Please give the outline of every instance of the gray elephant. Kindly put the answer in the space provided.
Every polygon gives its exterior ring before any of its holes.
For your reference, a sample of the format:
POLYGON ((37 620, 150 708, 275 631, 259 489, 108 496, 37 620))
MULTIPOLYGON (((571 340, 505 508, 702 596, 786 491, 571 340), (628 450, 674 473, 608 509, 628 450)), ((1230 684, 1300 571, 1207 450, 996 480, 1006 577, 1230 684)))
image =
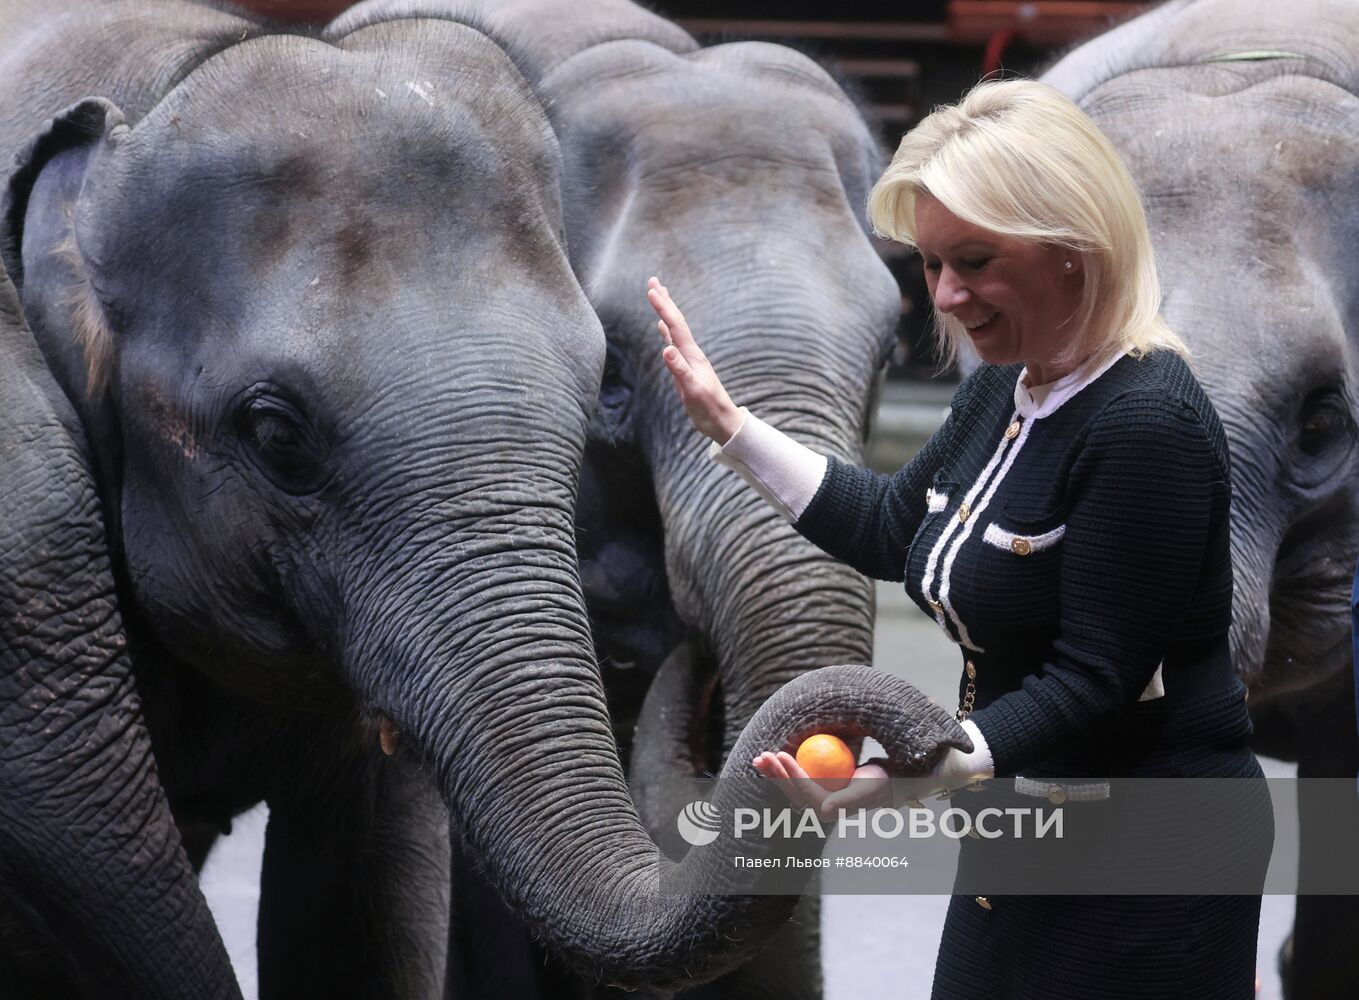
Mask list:
POLYGON ((0 728, 6 736, 0 759, 0 937, 0 979, 7 995, 75 996, 104 992, 153 998, 239 997, 230 962, 178 838, 156 770, 127 651, 88 447, 74 412, 54 381, 22 315, 17 294, 7 274, 0 268, 0 517, 0 728), (127 874, 116 895, 103 895, 110 870, 127 874), (53 950, 81 956, 81 963, 47 961, 53 950), (106 788, 104 778, 116 772, 121 780, 106 788))
MULTIPOLYGON (((677 402, 659 359, 655 321, 642 293, 649 274, 661 274, 684 302, 709 354, 734 395, 815 448, 861 463, 877 377, 891 349, 901 293, 867 237, 862 207, 880 164, 880 151, 853 103, 818 65, 791 49, 757 42, 702 48, 676 26, 624 0, 562 6, 547 0, 371 0, 339 17, 336 29, 401 15, 473 16, 514 58, 543 96, 563 146, 566 229, 572 265, 605 327, 609 356, 587 447, 577 519, 582 575, 619 741, 630 753, 630 785, 649 825, 660 825, 648 797, 677 769, 693 774, 716 771, 760 703, 790 679, 819 665, 871 657, 873 605, 868 581, 815 548, 728 471, 712 463, 677 402)), ((808 905, 786 941, 729 988, 736 996, 820 996, 816 907, 808 905)))
MULTIPOLYGON (((89 440, 118 597, 161 779, 181 828, 209 831, 261 797, 271 805, 262 879, 261 982, 263 995, 440 995, 448 898, 447 821, 511 907, 549 947, 594 981, 669 987, 714 977, 745 960, 791 912, 790 897, 662 897, 660 877, 728 871, 736 847, 729 836, 677 865, 663 858, 632 806, 610 723, 581 590, 573 518, 588 417, 600 384, 604 338, 563 252, 558 148, 538 103, 502 51, 475 29, 446 21, 403 19, 315 37, 271 33, 231 14, 180 3, 73 3, 51 18, 21 4, 0 49, 0 150, 20 152, 7 184, 0 236, 28 323, 89 440)), ((864 668, 842 668, 785 688, 747 727, 737 757, 796 738, 835 704, 854 703, 835 723, 880 731, 904 773, 918 773, 967 737, 913 691, 864 668)), ((775 796, 749 767, 729 763, 725 795, 775 796)), ((53 549, 71 541, 67 525, 45 523, 53 549)))
MULTIPOLYGON (((1359 364, 1359 275, 1352 258, 1359 241, 1359 10, 1349 0, 1316 0, 1288 5, 1174 1, 1081 47, 1053 67, 1043 78, 1071 96, 1112 137, 1143 189, 1165 293, 1164 316, 1193 348, 1200 377, 1222 417, 1230 442, 1235 480, 1232 533, 1235 592, 1232 644, 1236 667, 1249 686, 1257 750, 1298 761, 1300 777, 1352 777, 1359 768, 1350 655, 1349 596, 1359 545, 1359 398, 1353 387, 1359 364)), ((1305 998, 1351 997, 1359 993, 1359 969, 1351 948, 1359 927, 1359 902, 1350 897, 1299 897, 1289 995, 1305 998)), ((1305 846, 1316 828, 1304 814, 1303 865, 1317 856, 1305 846)))

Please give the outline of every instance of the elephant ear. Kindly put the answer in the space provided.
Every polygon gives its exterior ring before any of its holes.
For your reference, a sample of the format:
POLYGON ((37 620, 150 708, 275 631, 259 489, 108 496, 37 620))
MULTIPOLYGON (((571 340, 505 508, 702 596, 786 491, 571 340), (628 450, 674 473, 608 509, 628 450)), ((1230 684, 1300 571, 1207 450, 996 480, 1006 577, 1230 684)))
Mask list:
POLYGON ((113 347, 111 332, 89 282, 74 238, 73 211, 95 151, 126 127, 124 115, 115 105, 103 98, 84 98, 55 117, 18 153, 0 203, 0 262, 22 295, 34 253, 53 254, 65 260, 64 281, 71 286, 70 293, 58 296, 70 317, 71 333, 85 356, 85 391, 91 396, 97 395, 107 381, 113 347), (25 232, 29 227, 41 228, 41 232, 25 232), (25 260, 25 246, 30 247, 29 261, 25 260), (30 207, 40 213, 30 219, 30 207))

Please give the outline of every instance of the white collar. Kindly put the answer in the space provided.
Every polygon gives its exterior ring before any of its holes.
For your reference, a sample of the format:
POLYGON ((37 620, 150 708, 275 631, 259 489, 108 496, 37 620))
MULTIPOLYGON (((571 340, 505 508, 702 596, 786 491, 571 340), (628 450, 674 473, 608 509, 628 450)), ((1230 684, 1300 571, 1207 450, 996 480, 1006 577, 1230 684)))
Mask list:
POLYGON ((1120 350, 1108 353, 1098 352, 1071 372, 1053 381, 1037 386, 1028 386, 1024 384, 1027 368, 1021 371, 1017 380, 1014 395, 1015 409, 1025 419, 1040 419, 1053 413, 1068 400, 1097 379, 1116 363, 1125 352, 1120 350))

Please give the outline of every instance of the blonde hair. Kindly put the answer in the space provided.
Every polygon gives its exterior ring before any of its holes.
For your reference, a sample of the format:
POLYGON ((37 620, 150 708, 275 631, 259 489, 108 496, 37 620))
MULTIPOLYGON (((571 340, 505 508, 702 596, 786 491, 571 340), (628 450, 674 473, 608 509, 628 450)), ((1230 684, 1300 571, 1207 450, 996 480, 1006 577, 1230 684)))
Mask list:
MULTIPOLYGON (((1189 349, 1160 317, 1161 291, 1146 220, 1137 186, 1111 143, 1079 108, 1056 89, 1036 81, 1009 80, 979 83, 956 105, 940 106, 903 137, 891 163, 870 192, 867 211, 876 233, 915 247, 915 196, 926 191, 957 217, 998 234, 1066 248, 1081 256, 1084 288, 1072 327, 1077 330, 1063 361, 1115 350, 1145 353, 1164 348, 1189 358, 1189 349)), ((945 364, 953 362, 966 334, 961 321, 935 310, 935 333, 945 364)))

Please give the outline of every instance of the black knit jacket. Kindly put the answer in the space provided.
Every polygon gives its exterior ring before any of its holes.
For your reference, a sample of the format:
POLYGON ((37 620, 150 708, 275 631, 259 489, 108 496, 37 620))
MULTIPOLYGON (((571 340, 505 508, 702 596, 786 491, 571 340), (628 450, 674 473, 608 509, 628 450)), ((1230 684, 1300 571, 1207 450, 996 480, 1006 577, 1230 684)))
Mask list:
POLYGON ((1229 543, 1230 463, 1220 419, 1184 360, 1167 350, 1140 357, 1127 354, 1050 413, 1021 418, 1013 398, 1021 367, 983 366, 959 387, 944 425, 907 466, 889 477, 831 459, 823 482, 795 527, 815 544, 873 578, 903 580, 912 599, 949 634, 977 675, 974 720, 988 742, 998 776, 1069 777, 1220 775, 1241 773, 1250 726, 1241 683, 1232 674, 1228 637, 1231 620, 1232 578, 1229 543), (1165 697, 1139 700, 1161 664, 1165 697))

